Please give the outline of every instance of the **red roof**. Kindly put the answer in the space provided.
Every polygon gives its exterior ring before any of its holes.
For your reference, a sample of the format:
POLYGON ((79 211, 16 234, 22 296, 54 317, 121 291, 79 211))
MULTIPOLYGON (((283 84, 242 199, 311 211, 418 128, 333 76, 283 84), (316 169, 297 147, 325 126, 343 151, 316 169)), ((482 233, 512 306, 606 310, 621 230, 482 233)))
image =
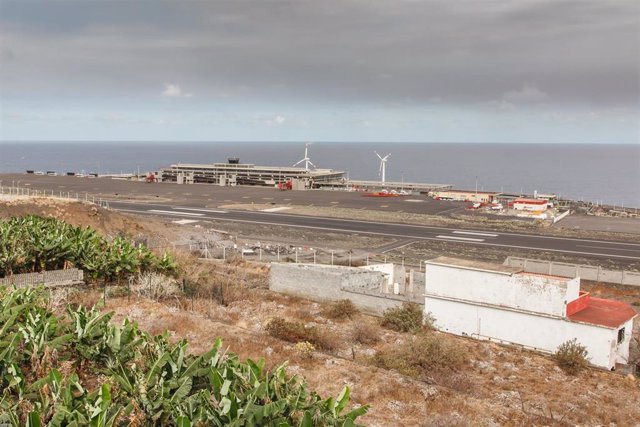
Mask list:
POLYGON ((620 301, 605 299, 591 297, 587 307, 568 317, 568 320, 612 328, 616 328, 622 325, 637 315, 636 311, 629 305, 620 301))
POLYGON ((546 204, 549 202, 547 200, 537 199, 517 199, 512 203, 518 203, 522 204, 527 203, 525 204, 530 204, 541 205, 546 204))

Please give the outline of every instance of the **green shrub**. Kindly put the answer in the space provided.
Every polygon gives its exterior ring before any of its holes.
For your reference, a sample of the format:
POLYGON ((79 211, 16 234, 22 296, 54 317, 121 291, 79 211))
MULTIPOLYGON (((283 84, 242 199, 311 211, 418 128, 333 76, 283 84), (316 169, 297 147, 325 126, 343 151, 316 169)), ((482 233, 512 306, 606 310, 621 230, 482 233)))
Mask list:
POLYGON ((333 319, 339 320, 350 319, 354 317, 358 312, 358 310, 351 300, 346 299, 335 301, 330 303, 324 308, 323 313, 326 317, 333 319))
POLYGON ((381 321, 381 325, 390 329, 400 332, 406 332, 415 331, 423 327, 423 311, 420 305, 413 303, 403 303, 402 307, 396 307, 385 310, 381 321))
POLYGON ((376 352, 373 358, 373 362, 376 366, 387 369, 392 369, 406 375, 418 378, 426 378, 431 371, 456 370, 468 359, 463 347, 452 338, 445 335, 430 333, 426 333, 411 338, 399 345, 390 346, 376 352))
POLYGON ((573 339, 565 342, 559 346, 554 356, 555 359, 559 367, 565 371, 568 375, 575 375, 587 367, 589 363, 587 358, 588 354, 586 347, 577 342, 577 339, 573 339))

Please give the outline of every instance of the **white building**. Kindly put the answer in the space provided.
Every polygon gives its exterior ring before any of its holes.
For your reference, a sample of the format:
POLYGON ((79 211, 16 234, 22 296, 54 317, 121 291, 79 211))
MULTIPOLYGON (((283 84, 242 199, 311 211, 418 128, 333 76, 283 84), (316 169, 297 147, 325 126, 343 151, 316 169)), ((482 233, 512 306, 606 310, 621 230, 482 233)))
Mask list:
POLYGON ((580 278, 574 279, 524 272, 521 268, 442 257, 426 262, 425 312, 434 316, 437 328, 445 332, 518 345, 545 352, 555 352, 559 345, 574 338, 587 348, 591 364, 613 370, 617 363, 627 364, 633 321, 637 314, 627 303, 591 297, 588 293, 580 291, 580 278))

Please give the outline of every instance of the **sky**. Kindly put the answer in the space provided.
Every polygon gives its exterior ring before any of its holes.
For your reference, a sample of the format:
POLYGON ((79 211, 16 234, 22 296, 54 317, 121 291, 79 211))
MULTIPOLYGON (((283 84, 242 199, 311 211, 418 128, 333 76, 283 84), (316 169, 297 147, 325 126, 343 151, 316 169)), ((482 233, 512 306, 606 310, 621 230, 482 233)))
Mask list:
POLYGON ((52 140, 197 141, 301 141, 587 143, 615 143, 640 144, 640 1, 522 0, 517 1, 461 0, 260 0, 198 1, 0 0, 0 141, 52 140))

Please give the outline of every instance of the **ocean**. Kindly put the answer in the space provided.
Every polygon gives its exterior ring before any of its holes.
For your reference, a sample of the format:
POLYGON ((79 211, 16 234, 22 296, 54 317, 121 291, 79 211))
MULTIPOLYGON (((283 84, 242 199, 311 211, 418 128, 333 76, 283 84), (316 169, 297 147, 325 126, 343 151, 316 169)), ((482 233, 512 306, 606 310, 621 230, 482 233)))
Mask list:
MULTIPOLYGON (((379 180, 379 161, 374 150, 383 156, 390 153, 386 169, 387 181, 396 181, 452 184, 459 189, 475 189, 476 176, 479 190, 490 191, 555 193, 562 197, 632 207, 640 207, 640 145, 592 144, 500 144, 478 143, 313 143, 309 148, 310 159, 317 167, 346 170, 351 179, 379 180)), ((0 142, 0 172, 23 172, 28 169, 41 170, 111 173, 157 170, 161 167, 177 163, 204 163, 225 162, 228 157, 240 157, 241 162, 262 165, 289 166, 304 157, 304 143, 156 142, 0 142)))

